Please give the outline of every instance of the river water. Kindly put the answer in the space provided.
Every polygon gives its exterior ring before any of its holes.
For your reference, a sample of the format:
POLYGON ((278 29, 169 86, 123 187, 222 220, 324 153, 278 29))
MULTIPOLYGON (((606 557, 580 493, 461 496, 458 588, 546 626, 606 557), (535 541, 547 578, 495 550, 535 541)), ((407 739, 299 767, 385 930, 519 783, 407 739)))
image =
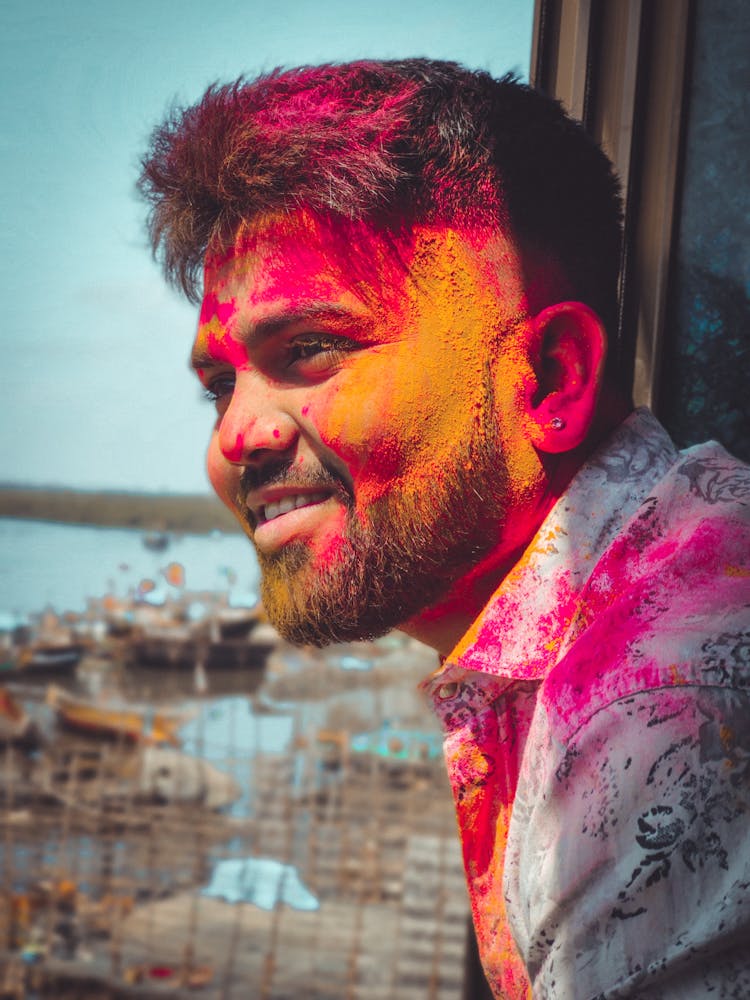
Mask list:
POLYGON ((143 545, 143 532, 135 530, 57 524, 37 521, 0 518, 0 615, 25 617, 50 606, 57 612, 84 610, 87 598, 99 597, 108 592, 125 597, 145 579, 153 580, 157 590, 166 594, 172 589, 162 573, 170 562, 179 562, 185 569, 185 587, 190 591, 227 590, 243 603, 249 603, 257 594, 259 572, 254 552, 248 541, 240 534, 174 535, 165 551, 152 552, 143 545))

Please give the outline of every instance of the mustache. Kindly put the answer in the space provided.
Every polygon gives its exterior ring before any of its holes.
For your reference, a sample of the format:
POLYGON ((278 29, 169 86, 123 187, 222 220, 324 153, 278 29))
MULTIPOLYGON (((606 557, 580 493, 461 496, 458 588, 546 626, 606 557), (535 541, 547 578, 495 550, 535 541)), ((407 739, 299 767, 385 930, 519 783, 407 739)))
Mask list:
POLYGON ((315 465, 307 464, 303 467, 295 466, 292 460, 274 460, 255 466, 245 466, 240 478, 236 500, 238 509, 244 509, 247 493, 264 488, 280 486, 299 487, 304 489, 329 491, 336 496, 347 506, 353 505, 353 494, 338 472, 322 461, 315 465))

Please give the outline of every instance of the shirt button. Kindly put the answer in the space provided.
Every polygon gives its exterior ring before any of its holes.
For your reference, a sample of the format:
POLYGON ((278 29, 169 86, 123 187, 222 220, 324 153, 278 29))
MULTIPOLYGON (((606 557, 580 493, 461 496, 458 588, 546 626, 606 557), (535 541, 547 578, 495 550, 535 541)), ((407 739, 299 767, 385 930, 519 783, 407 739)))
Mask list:
POLYGON ((449 683, 445 683, 440 686, 437 691, 437 696, 442 700, 447 700, 454 697, 456 695, 458 688, 458 682, 451 682, 449 683))

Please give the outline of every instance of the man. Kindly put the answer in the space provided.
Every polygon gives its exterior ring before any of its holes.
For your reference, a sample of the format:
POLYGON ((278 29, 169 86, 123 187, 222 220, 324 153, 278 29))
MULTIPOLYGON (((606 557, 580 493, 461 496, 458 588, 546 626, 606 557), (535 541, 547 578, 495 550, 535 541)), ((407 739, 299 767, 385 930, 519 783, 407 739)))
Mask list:
POLYGON ((616 312, 620 209, 616 180, 604 155, 555 104, 509 78, 498 81, 452 64, 415 60, 298 69, 211 90, 156 131, 140 184, 151 205, 150 234, 168 275, 202 305, 192 363, 218 413, 207 456, 210 480, 254 544, 263 572, 263 602, 275 626, 292 641, 319 643, 378 635, 395 626, 435 647, 444 661, 426 685, 442 723, 483 967, 497 997, 749 997, 750 626, 750 477, 717 444, 679 454, 650 413, 632 412, 606 340, 616 312))

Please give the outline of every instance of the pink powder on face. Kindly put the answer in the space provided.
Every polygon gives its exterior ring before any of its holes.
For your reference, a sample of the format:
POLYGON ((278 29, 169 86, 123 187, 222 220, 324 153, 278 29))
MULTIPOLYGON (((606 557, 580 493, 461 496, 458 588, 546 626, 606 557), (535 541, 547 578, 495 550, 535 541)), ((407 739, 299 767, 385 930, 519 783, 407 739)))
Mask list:
POLYGON ((223 331, 220 335, 211 330, 207 337, 209 354, 218 362, 224 362, 239 370, 247 365, 247 352, 245 346, 237 341, 229 334, 223 331))
POLYGON ((244 439, 242 433, 237 433, 234 445, 224 451, 224 455, 227 460, 231 462, 239 462, 242 458, 244 450, 244 439))
POLYGON ((274 438, 277 439, 280 437, 280 432, 278 428, 274 428, 272 433, 274 438))
POLYGON ((237 311, 237 305, 233 297, 226 301, 221 300, 215 292, 207 292, 202 303, 199 322, 199 340, 202 339, 209 354, 216 362, 229 364, 238 369, 247 363, 247 355, 245 347, 234 339, 231 331, 232 321, 237 311))
POLYGON ((218 320, 222 327, 226 327, 235 310, 234 302, 221 302, 215 293, 209 292, 205 296, 202 302, 199 319, 200 326, 210 323, 214 319, 218 320))

